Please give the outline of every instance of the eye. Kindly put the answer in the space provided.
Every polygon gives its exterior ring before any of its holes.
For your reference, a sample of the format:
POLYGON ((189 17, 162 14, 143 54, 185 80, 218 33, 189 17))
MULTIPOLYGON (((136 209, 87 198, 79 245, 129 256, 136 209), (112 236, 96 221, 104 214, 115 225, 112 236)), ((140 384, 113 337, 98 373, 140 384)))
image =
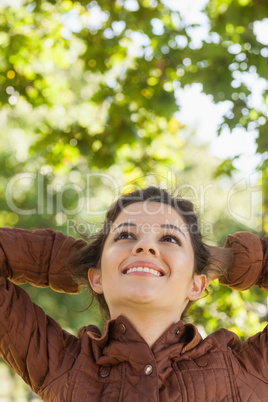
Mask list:
POLYGON ((175 236, 169 235, 165 235, 164 237, 163 235, 162 241, 166 242, 175 243, 173 244, 178 244, 180 246, 182 245, 181 241, 175 236))
POLYGON ((134 239, 135 237, 133 233, 124 231, 125 232, 122 232, 117 235, 116 234, 115 241, 129 239, 134 239))

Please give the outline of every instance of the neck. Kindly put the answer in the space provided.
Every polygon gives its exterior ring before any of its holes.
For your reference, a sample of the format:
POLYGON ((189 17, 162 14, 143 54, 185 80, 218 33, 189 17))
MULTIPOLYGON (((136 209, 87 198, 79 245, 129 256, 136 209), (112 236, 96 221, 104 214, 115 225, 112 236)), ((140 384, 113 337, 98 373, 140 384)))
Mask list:
MULTIPOLYGON (((117 315, 123 314, 131 323, 136 330, 140 334, 151 348, 156 341, 163 333, 180 319, 180 313, 175 317, 171 317, 166 314, 162 314, 158 311, 155 315, 151 313, 147 315, 143 313, 135 311, 128 311, 127 313, 123 312, 117 315)), ((112 318, 116 318, 115 314, 112 318)))

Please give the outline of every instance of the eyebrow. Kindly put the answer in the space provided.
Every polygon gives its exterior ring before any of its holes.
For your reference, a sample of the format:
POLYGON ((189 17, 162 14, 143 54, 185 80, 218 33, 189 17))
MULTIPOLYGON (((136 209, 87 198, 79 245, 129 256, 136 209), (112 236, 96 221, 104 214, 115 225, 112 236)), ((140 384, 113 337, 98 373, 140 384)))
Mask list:
POLYGON ((184 237, 186 237, 184 232, 177 226, 172 224, 164 224, 159 227, 164 228, 166 228, 175 229, 181 233, 184 237))
POLYGON ((134 227, 132 226, 136 227, 137 225, 133 223, 129 222, 124 222, 120 224, 114 229, 116 230, 121 227, 124 226, 131 226, 134 227))
MULTIPOLYGON (((161 228, 165 228, 174 229, 178 231, 185 237, 186 237, 184 232, 177 226, 172 224, 164 224, 160 225, 161 228)), ((124 222, 120 224, 114 229, 116 230, 121 227, 124 226, 138 227, 137 226, 137 225, 133 223, 129 222, 124 222)))

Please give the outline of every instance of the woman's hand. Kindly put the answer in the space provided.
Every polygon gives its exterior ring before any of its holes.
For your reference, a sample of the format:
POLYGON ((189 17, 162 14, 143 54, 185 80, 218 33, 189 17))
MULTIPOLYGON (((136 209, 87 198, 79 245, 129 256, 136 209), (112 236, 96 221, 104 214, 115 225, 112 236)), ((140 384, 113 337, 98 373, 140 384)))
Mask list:
POLYGON ((219 247, 208 246, 210 254, 210 261, 209 268, 207 276, 207 285, 209 285, 213 280, 218 279, 222 277, 226 277, 231 266, 232 261, 233 253, 231 248, 227 248, 219 247))

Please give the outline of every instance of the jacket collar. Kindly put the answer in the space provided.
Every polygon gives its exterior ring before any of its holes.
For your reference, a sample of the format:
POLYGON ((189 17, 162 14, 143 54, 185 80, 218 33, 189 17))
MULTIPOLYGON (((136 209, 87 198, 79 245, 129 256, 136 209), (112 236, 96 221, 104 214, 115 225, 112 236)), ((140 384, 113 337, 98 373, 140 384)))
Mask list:
POLYGON ((88 337, 91 339, 93 353, 96 361, 99 365, 106 366, 114 365, 126 361, 136 366, 144 367, 145 360, 156 359, 157 362, 163 359, 179 360, 181 355, 192 349, 201 342, 202 338, 197 329, 193 324, 185 324, 180 321, 169 328, 154 344, 151 348, 133 326, 126 317, 120 316, 115 320, 110 320, 106 322, 103 337, 98 328, 94 326, 89 326, 86 328, 88 337))

